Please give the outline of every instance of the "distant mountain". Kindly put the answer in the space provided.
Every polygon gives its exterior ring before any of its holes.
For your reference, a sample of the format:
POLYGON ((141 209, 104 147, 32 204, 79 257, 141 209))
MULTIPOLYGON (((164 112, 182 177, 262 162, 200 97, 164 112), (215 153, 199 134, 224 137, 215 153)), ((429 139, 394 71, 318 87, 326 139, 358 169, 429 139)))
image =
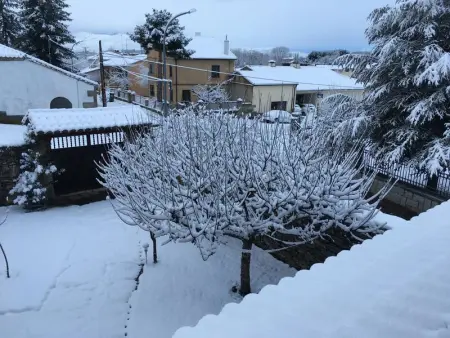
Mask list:
POLYGON ((102 42, 102 46, 103 50, 136 50, 140 51, 141 49, 140 45, 129 38, 128 34, 97 34, 86 32, 78 32, 74 34, 76 42, 80 41, 80 43, 75 46, 74 50, 77 52, 84 51, 86 47, 88 52, 98 52, 99 45, 98 43, 100 39, 102 42))

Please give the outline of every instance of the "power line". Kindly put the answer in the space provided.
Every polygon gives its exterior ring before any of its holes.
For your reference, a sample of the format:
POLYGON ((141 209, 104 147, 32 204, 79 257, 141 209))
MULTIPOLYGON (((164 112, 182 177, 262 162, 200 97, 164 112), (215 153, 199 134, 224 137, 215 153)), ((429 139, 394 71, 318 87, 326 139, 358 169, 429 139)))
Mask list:
MULTIPOLYGON (((295 84, 312 85, 332 87, 335 86, 330 84, 311 83, 307 82, 289 81, 270 78, 266 78, 246 75, 245 76, 247 78, 262 80, 281 82, 282 86, 284 84, 290 85, 288 84, 295 84)), ((213 71, 208 69, 204 69, 200 68, 183 66, 174 64, 169 64, 167 65, 185 69, 201 71, 209 73, 213 71)), ((151 61, 147 59, 142 59, 131 56, 125 56, 130 59, 134 59, 138 61, 143 61, 148 63, 164 65, 162 62, 155 61, 151 61)), ((239 76, 244 76, 244 75, 240 74, 216 71, 214 73, 227 75, 232 76, 241 75, 239 76)), ((362 89, 361 87, 347 86, 342 86, 342 85, 338 88, 353 89, 362 89)))

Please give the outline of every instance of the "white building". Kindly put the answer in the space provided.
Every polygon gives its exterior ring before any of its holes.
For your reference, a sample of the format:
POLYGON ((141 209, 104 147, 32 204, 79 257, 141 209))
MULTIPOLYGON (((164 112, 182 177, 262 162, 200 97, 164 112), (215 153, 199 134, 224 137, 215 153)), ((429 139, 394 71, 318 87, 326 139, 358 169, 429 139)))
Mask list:
POLYGON ((313 104, 320 109, 321 101, 327 96, 338 93, 343 93, 358 99, 363 98, 364 87, 351 77, 342 74, 330 68, 311 66, 300 66, 295 64, 288 66, 277 66, 272 61, 269 66, 246 66, 237 71, 235 78, 231 87, 231 94, 233 99, 241 98, 246 102, 252 102, 257 112, 262 112, 274 109, 283 109, 288 111, 292 111, 295 104, 313 104))
POLYGON ((97 83, 80 76, 67 71, 19 51, 9 47, 0 44, 0 114, 11 116, 24 116, 29 109, 40 108, 89 108, 97 106, 96 99, 96 89, 97 83))

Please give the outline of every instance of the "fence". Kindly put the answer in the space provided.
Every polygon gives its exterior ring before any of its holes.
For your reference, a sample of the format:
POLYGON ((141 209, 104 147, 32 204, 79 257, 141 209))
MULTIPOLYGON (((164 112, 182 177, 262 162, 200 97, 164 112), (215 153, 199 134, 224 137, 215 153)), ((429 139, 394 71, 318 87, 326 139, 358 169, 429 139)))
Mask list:
POLYGON ((162 107, 161 103, 156 100, 158 99, 154 98, 151 98, 138 95, 131 91, 124 91, 119 89, 115 89, 114 92, 114 96, 120 100, 127 102, 136 104, 141 106, 145 108, 151 109, 155 111, 161 111, 162 107))
POLYGON ((449 171, 441 172, 434 176, 430 176, 426 173, 418 169, 411 166, 394 163, 379 163, 369 151, 365 151, 363 157, 363 162, 364 166, 370 169, 378 171, 381 174, 392 178, 397 179, 401 182, 427 190, 429 193, 438 195, 443 197, 450 198, 450 175, 449 171))

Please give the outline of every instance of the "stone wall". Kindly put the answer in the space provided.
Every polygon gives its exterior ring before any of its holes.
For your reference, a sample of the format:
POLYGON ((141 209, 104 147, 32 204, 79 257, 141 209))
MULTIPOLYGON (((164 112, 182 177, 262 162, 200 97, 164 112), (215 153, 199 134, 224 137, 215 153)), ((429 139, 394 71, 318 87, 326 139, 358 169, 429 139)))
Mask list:
POLYGON ((11 147, 7 148, 1 147, 0 150, 0 206, 8 204, 7 199, 9 192, 14 185, 14 181, 17 177, 19 173, 20 165, 20 159, 21 153, 25 151, 25 149, 21 147, 11 147))
MULTIPOLYGON (((392 213, 405 218, 410 218, 401 214, 401 208, 406 215, 409 211, 410 215, 416 215, 426 211, 448 199, 431 193, 425 189, 413 186, 409 184, 401 182, 397 182, 384 199, 383 204, 389 208, 393 209, 397 206, 398 211, 392 213)), ((388 179, 384 176, 378 175, 375 179, 370 191, 370 193, 374 194, 381 190, 385 185, 388 179)))
MULTIPOLYGON (((307 269, 311 268, 312 265, 324 262, 329 256, 335 256, 340 252, 344 250, 349 250, 352 246, 362 242, 352 237, 349 234, 339 229, 331 229, 328 233, 329 236, 326 236, 322 239, 318 239, 311 243, 300 245, 277 251, 271 253, 275 258, 298 270, 307 269)), ((265 250, 277 250, 286 247, 280 242, 267 236, 263 236, 255 239, 255 244, 259 247, 265 250)))

